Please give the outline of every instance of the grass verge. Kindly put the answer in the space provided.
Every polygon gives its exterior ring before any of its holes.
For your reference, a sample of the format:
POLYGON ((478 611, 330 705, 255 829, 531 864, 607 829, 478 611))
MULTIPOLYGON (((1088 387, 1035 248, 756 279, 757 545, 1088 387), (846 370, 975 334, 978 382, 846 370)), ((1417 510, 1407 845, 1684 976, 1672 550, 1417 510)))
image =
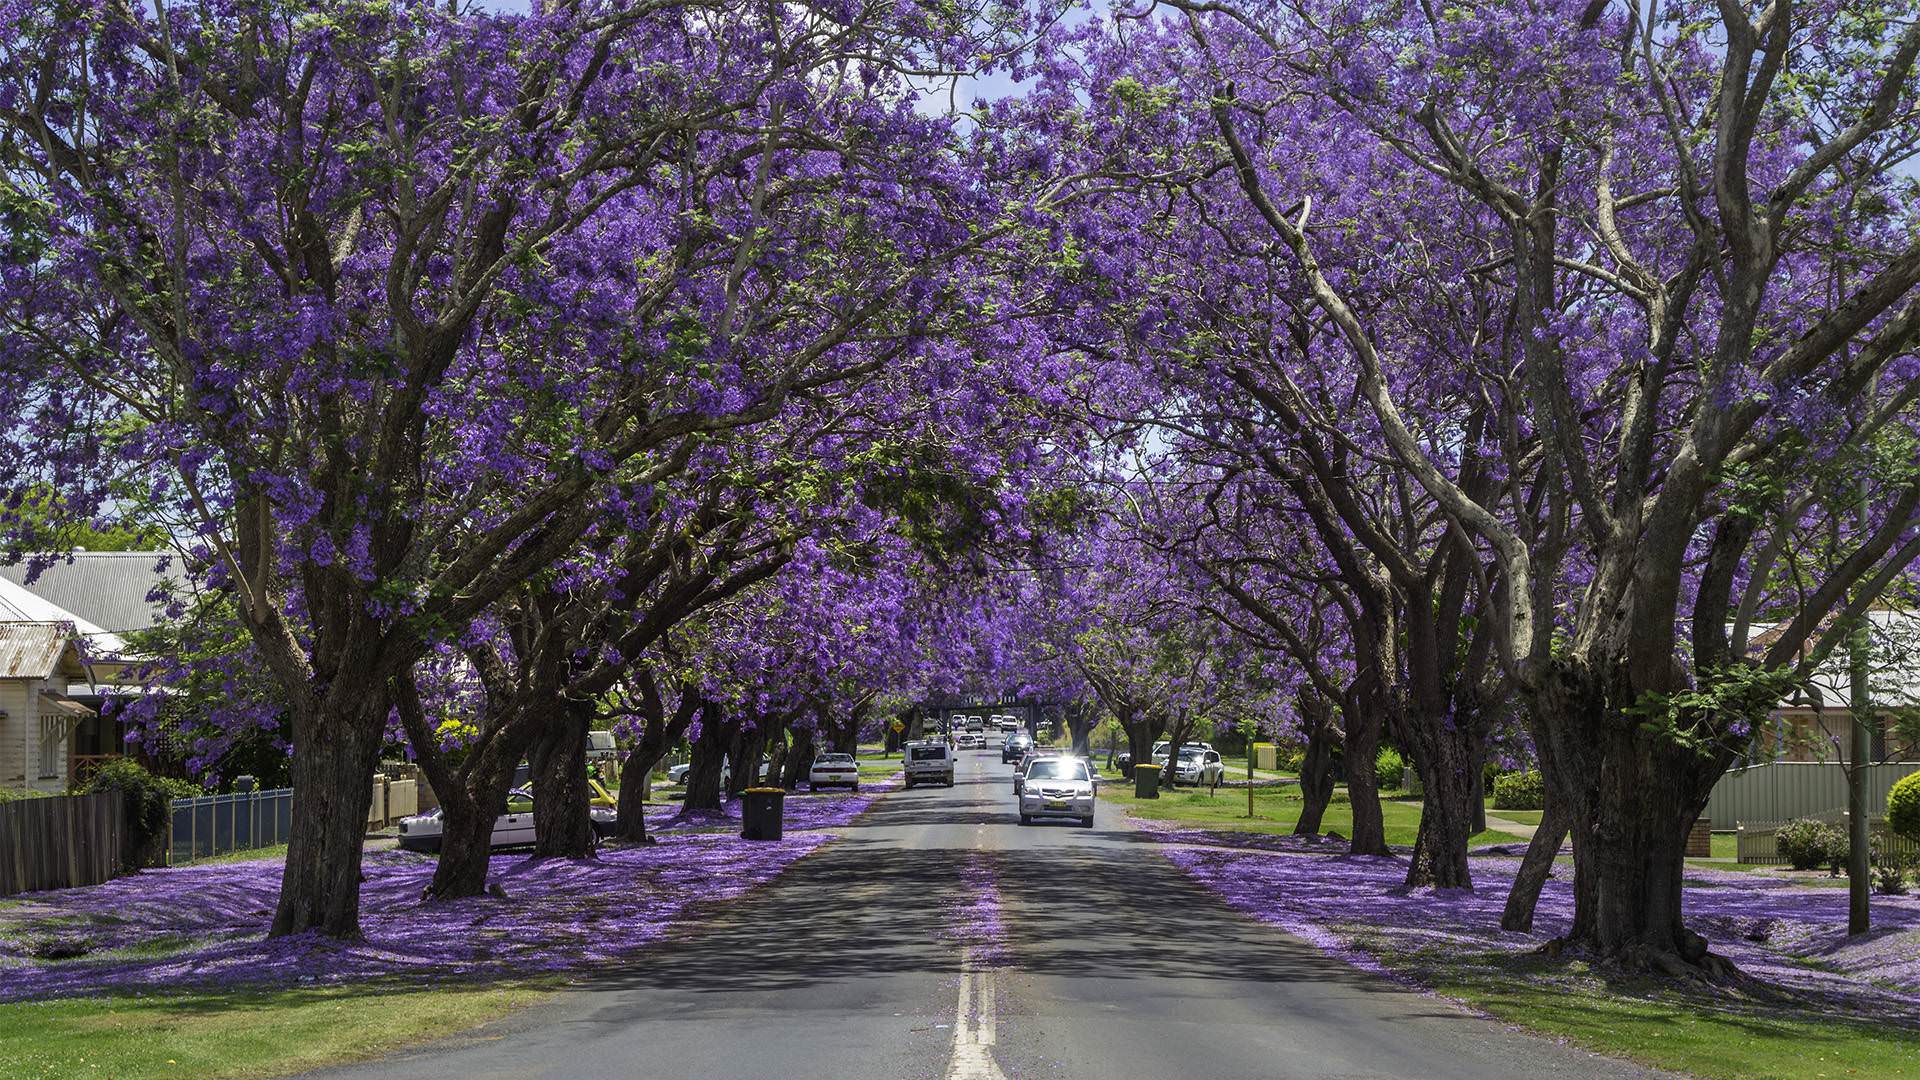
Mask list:
MULTIPOLYGON (((1285 834, 1292 832, 1303 805, 1297 788, 1253 789, 1254 818, 1247 818, 1248 789, 1180 789, 1162 792, 1158 799, 1137 799, 1129 780, 1109 779, 1101 786, 1100 799, 1140 818, 1175 821, 1198 827, 1285 834)), ((1382 799, 1381 808, 1386 842, 1391 845, 1413 845, 1422 813, 1419 798, 1391 797, 1382 799)), ((1321 831, 1352 835, 1351 804, 1341 801, 1328 806, 1322 821, 1321 831)), ((1513 842, 1524 838, 1505 831, 1490 829, 1472 837, 1474 844, 1513 842)))
POLYGON ((0 1044, 9 1080, 51 1080, 74 1077, 144 1080, 151 1077, 233 1080, 280 1075, 375 1056, 409 1043, 469 1030, 547 997, 554 988, 548 984, 517 983, 474 987, 408 987, 383 985, 132 997, 110 996, 0 1005, 0 1044))
POLYGON ((1403 971, 1422 984, 1506 1022, 1565 1039, 1586 1049, 1712 1080, 1794 1080, 1828 1077, 1920 1078, 1920 1033, 1827 1017, 1806 1006, 1759 1001, 1715 987, 1689 988, 1661 981, 1604 977, 1583 963, 1547 959, 1532 955, 1460 956, 1383 952, 1362 940, 1390 968, 1403 971))

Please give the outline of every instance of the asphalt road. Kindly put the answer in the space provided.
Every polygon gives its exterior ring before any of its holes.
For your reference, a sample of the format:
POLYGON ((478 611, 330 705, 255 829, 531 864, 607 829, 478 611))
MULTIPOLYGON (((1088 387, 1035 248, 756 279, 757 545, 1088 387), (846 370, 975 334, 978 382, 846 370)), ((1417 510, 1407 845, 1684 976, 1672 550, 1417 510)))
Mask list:
POLYGON ((1064 823, 1019 827, 998 751, 962 751, 958 786, 891 793, 836 843, 657 950, 646 962, 474 1032, 361 1066, 311 1074, 333 1080, 487 1080, 511 1077, 643 1080, 782 1078, 832 1080, 1274 1080, 1278 1078, 1469 1080, 1644 1076, 1648 1073, 1483 1021, 1354 969, 1234 911, 1179 873, 1107 806, 1091 831, 1064 823), (1005 947, 996 955, 976 940, 991 896, 997 894, 1005 947))

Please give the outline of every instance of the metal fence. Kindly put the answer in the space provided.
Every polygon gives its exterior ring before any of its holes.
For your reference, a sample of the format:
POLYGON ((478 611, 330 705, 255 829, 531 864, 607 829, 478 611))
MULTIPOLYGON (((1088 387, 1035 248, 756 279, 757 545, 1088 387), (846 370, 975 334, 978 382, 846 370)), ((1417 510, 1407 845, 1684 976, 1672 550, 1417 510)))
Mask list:
POLYGON ((105 792, 91 795, 33 798, 0 804, 0 896, 39 890, 77 887, 102 883, 115 877, 121 864, 124 825, 121 792, 105 792))
MULTIPOLYGON (((1777 834, 1788 822, 1743 822, 1736 831, 1736 861, 1743 864, 1784 865, 1788 862, 1778 851, 1777 834)), ((1920 843, 1892 833, 1887 829, 1883 817, 1871 816, 1868 821, 1873 850, 1877 859, 1896 858, 1911 864, 1920 861, 1920 843)), ((1846 829, 1849 816, 1844 810, 1803 816, 1829 821, 1846 829)))
POLYGON ((273 846, 287 841, 291 823, 292 788, 174 799, 172 803, 172 827, 168 861, 178 864, 233 852, 273 846))
MULTIPOLYGON (((1729 771, 1715 786, 1703 815, 1722 828, 1737 826, 1740 822, 1772 823, 1836 812, 1848 805, 1847 784, 1842 766, 1834 763, 1800 762, 1772 762, 1729 771)), ((1866 766, 1865 777, 1869 810, 1876 813, 1884 809, 1888 792, 1894 781, 1920 770, 1920 762, 1896 762, 1866 766)))

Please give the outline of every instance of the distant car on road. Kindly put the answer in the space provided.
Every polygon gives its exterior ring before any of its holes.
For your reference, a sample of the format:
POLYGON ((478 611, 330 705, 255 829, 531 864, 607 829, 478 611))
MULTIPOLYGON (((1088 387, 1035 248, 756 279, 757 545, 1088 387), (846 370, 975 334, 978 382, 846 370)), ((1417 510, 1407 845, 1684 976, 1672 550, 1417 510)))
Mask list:
POLYGON ((1033 739, 1028 733, 1016 730, 1006 738, 1003 744, 1001 755, 1003 764, 1015 763, 1033 744, 1033 739))
POLYGON ((951 747, 943 740, 924 740, 907 744, 905 748, 905 786, 910 788, 922 783, 939 783, 951 788, 954 784, 954 759, 951 747))
POLYGON ((963 730, 956 738, 956 746, 961 749, 980 749, 984 747, 985 741, 983 733, 977 730, 963 730))
POLYGON ((843 753, 823 753, 815 757, 808 772, 808 785, 811 790, 817 790, 827 786, 845 786, 857 791, 859 784, 859 774, 857 765, 852 755, 843 753))
POLYGON ((1080 758, 1054 756, 1033 760, 1026 770, 1018 804, 1021 825, 1028 825, 1038 818, 1065 817, 1077 820, 1084 828, 1093 826, 1095 805, 1095 782, 1089 763, 1080 758))
POLYGON ((1013 782, 1013 788, 1016 796, 1021 794, 1025 774, 1034 761, 1045 758, 1060 757, 1061 753, 1057 748, 1033 746, 1025 752, 1016 766, 1013 782))
MULTIPOLYGON (((515 789, 509 793, 505 812, 497 817, 491 840, 491 848, 506 848, 534 844, 536 837, 532 794, 524 789, 515 789)), ((399 826, 399 847, 411 851, 434 853, 441 851, 444 829, 441 808, 436 808, 424 814, 403 818, 399 826)), ((589 810, 595 834, 604 836, 611 832, 616 819, 615 812, 610 808, 593 807, 589 810)))

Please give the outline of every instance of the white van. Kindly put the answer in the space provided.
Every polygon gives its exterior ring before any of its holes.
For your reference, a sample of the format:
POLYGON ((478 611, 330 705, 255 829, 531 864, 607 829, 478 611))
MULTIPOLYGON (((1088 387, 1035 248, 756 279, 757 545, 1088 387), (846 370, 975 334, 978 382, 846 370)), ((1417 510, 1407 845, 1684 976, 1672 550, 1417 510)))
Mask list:
POLYGON ((904 748, 905 787, 911 788, 920 783, 940 783, 948 787, 954 786, 954 761, 952 750, 944 740, 925 740, 907 743, 904 748))

